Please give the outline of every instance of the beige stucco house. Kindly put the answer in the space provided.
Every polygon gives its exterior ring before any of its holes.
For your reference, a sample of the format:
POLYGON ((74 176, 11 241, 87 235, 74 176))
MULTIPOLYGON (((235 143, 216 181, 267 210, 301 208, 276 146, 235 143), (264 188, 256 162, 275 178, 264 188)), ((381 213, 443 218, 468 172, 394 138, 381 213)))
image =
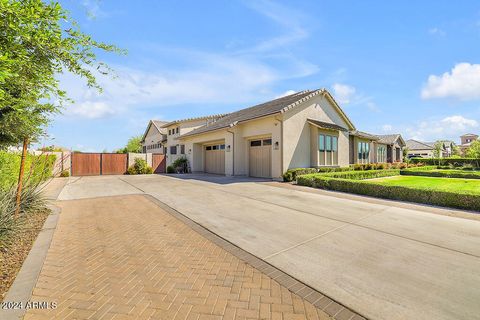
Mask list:
POLYGON ((384 163, 403 162, 403 149, 405 148, 406 144, 400 134, 376 135, 356 130, 351 132, 350 133, 350 164, 384 163))
POLYGON ((461 136, 460 137, 461 142, 459 146, 461 153, 464 155, 473 142, 479 139, 479 137, 477 134, 473 134, 469 133, 461 136))
POLYGON ((156 120, 150 120, 144 133, 142 137, 141 145, 142 144, 143 153, 157 153, 164 154, 164 143, 166 139, 166 130, 161 127, 168 122, 156 120))
POLYGON ((368 135, 362 136, 328 91, 323 89, 300 92, 228 114, 175 121, 164 124, 160 128, 165 130, 166 138, 163 143, 166 148, 167 166, 179 157, 187 157, 189 164, 189 171, 194 172, 202 172, 218 174, 273 178, 279 178, 288 169, 306 167, 342 167, 354 163, 401 161, 401 149, 405 145, 399 134, 389 140, 384 136, 368 135), (366 153, 366 159, 351 156, 358 155, 363 141, 368 142, 370 152, 366 153))
POLYGON ((452 155, 454 147, 454 142, 447 140, 439 140, 435 142, 424 142, 413 139, 407 140, 408 156, 410 158, 433 158, 437 156, 440 158, 449 157, 452 155), (437 143, 439 147, 438 154, 436 156, 435 146, 437 143))

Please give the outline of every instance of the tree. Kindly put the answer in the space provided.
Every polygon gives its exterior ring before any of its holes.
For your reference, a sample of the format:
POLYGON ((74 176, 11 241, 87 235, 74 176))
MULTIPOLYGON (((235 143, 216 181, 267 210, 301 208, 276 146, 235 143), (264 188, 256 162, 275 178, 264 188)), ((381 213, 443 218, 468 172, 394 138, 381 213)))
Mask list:
POLYGON ((460 157, 462 153, 461 154, 461 150, 456 144, 452 144, 452 149, 451 156, 460 157))
POLYGON ((141 142, 142 140, 142 136, 140 135, 138 136, 134 136, 129 139, 126 146, 124 148, 117 150, 117 153, 130 153, 128 152, 135 153, 141 153, 142 151, 142 146, 141 142))
POLYGON ((466 152, 466 156, 469 158, 473 158, 480 159, 480 140, 475 140, 477 141, 472 142, 470 146, 467 150, 466 152))
POLYGON ((442 141, 436 141, 433 148, 433 154, 434 158, 440 158, 442 156, 442 152, 444 144, 442 141))
POLYGON ((41 0, 0 0, 0 147, 14 145, 27 138, 34 140, 43 135, 52 115, 60 111, 65 102, 70 101, 65 91, 61 90, 56 75, 67 71, 85 79, 88 86, 101 90, 96 81, 96 73, 108 74, 110 70, 103 62, 98 62, 95 50, 100 49, 106 51, 123 52, 114 46, 95 41, 89 36, 81 32, 76 22, 71 19, 66 11, 56 2, 45 3, 41 0))

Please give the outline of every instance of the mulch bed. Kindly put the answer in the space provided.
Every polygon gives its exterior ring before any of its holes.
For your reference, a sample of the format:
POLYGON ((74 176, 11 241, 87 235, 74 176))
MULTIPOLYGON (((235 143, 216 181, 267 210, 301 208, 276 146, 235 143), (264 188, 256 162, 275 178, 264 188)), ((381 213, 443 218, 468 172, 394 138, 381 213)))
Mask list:
POLYGON ((32 213, 20 218, 19 225, 21 225, 14 233, 7 242, 3 241, 0 244, 0 301, 2 301, 8 290, 14 281, 16 276, 29 252, 46 219, 50 212, 49 210, 37 211, 39 212, 32 213))

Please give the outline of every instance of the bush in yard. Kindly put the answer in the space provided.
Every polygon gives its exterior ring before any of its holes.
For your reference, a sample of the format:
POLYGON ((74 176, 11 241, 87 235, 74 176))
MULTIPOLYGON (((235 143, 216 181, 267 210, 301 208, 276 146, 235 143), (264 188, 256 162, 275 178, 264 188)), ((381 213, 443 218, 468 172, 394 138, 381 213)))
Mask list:
POLYGON ((188 160, 186 157, 182 157, 177 159, 172 163, 172 167, 173 167, 175 172, 178 173, 186 173, 188 168, 188 160))
POLYGON ((371 196, 382 198, 429 204, 447 207, 451 207, 470 210, 478 210, 480 207, 480 196, 476 195, 425 189, 420 189, 408 187, 396 186, 388 186, 377 184, 369 183, 361 180, 343 179, 329 177, 325 175, 319 175, 311 174, 297 177, 297 184, 299 185, 331 190, 371 196))
POLYGON ((60 177, 68 177, 70 176, 70 172, 68 170, 64 170, 60 173, 60 177))
POLYGON ((472 171, 467 171, 455 169, 448 169, 444 170, 443 167, 429 166, 419 168, 413 168, 402 170, 399 174, 409 176, 419 176, 436 177, 451 178, 474 179, 480 179, 480 172, 472 171))
POLYGON ((352 169, 349 167, 322 167, 318 168, 296 168, 287 170, 283 175, 283 181, 286 182, 290 182, 295 181, 297 176, 305 174, 316 173, 321 173, 338 172, 349 171, 352 169))
POLYGON ((175 172, 175 171, 174 167, 170 165, 171 166, 167 166, 166 171, 168 174, 176 173, 175 172))
POLYGON ((461 167, 467 165, 471 165, 475 167, 480 167, 480 158, 455 158, 449 157, 451 158, 438 158, 440 159, 432 158, 413 158, 409 160, 413 163, 417 163, 422 162, 426 164, 424 165, 432 165, 447 166, 451 164, 457 167, 461 167))
POLYGON ((152 174, 153 172, 153 168, 149 166, 145 160, 140 158, 136 158, 134 164, 127 169, 127 174, 131 175, 140 174, 152 174))
MULTIPOLYGON (((26 158, 25 165, 24 183, 37 184, 44 181, 52 176, 56 155, 34 155, 28 154, 26 158)), ((0 189, 8 189, 17 183, 19 173, 21 157, 19 153, 0 151, 0 189)))

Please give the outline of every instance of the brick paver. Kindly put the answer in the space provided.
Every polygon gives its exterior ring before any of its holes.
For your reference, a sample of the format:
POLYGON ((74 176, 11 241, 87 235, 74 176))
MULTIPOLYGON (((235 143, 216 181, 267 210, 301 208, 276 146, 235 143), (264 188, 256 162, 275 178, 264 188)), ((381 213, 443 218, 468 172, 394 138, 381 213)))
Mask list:
POLYGON ((342 319, 353 318, 354 314, 319 293, 292 280, 280 272, 260 263, 251 262, 256 268, 226 250, 161 208, 144 196, 128 196, 59 202, 62 211, 54 237, 41 273, 33 292, 32 301, 54 301, 58 303, 58 308, 49 310, 30 309, 24 319, 50 319, 54 318, 77 319, 254 319, 329 319, 327 314, 318 307, 323 301, 329 303, 322 308, 338 315, 342 319))

